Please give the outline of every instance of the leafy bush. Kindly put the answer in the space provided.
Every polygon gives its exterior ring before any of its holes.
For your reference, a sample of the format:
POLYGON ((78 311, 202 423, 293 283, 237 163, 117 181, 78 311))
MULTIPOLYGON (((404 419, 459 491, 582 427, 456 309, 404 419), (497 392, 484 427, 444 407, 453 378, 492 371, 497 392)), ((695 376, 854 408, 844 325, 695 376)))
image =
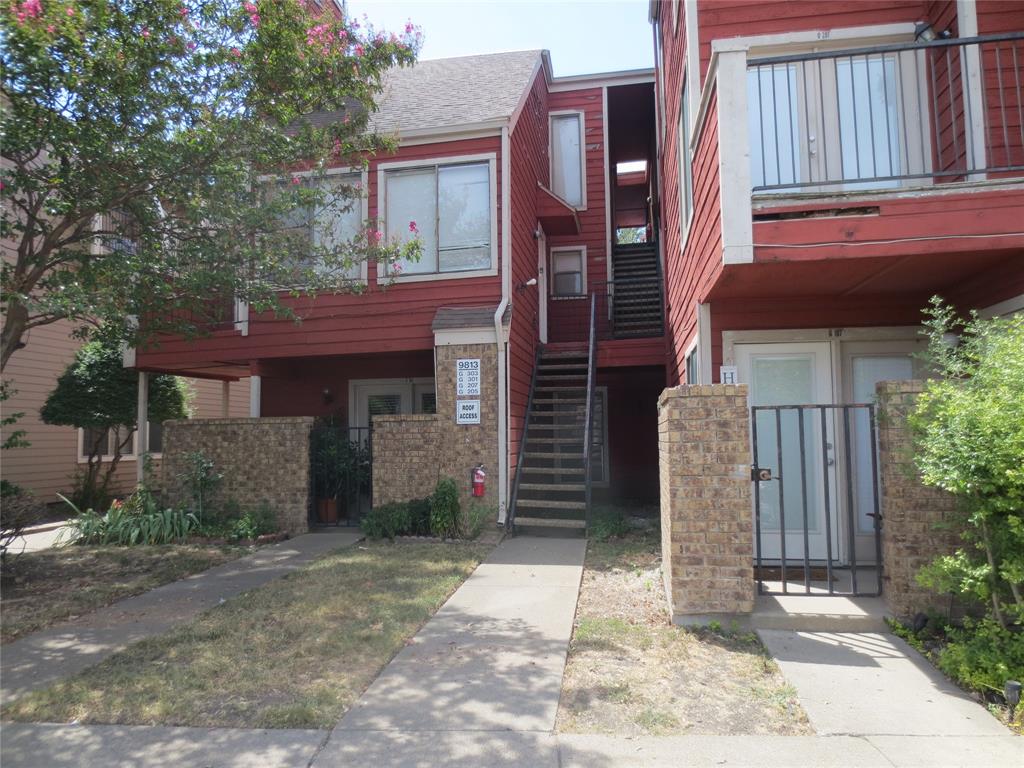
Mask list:
POLYGON ((411 522, 410 513, 410 507, 408 503, 395 502, 375 507, 361 519, 360 525, 362 532, 370 538, 382 538, 393 539, 398 535, 403 535, 409 531, 411 522))
POLYGON ((597 541, 606 541, 611 538, 625 536, 629 531, 629 525, 623 512, 619 508, 609 507, 595 510, 590 525, 589 535, 597 541))
POLYGON ((430 518, 432 535, 443 538, 457 538, 460 534, 460 505, 458 495, 458 488, 454 479, 447 477, 438 481, 430 501, 431 516, 430 518))
POLYGON ((990 618, 977 621, 966 619, 963 628, 952 627, 947 630, 948 642, 939 652, 938 665, 945 673, 958 682, 975 690, 1002 693, 1007 680, 1024 680, 1024 633, 1004 628, 990 618))
POLYGON ((429 498, 415 499, 408 502, 410 522, 408 534, 420 536, 429 536, 431 533, 431 503, 429 498))
POLYGON ((154 545, 181 542, 198 528, 198 521, 192 513, 169 508, 161 510, 155 500, 145 489, 139 489, 123 502, 115 501, 105 514, 100 514, 91 509, 81 511, 68 500, 64 499, 74 510, 76 514, 69 522, 72 542, 78 544, 119 545, 126 546, 145 544, 154 545))
POLYGON ((988 606, 989 615, 1004 629, 1024 623, 1024 316, 984 319, 975 314, 964 324, 942 300, 934 298, 925 323, 929 340, 928 359, 942 378, 931 380, 918 400, 910 421, 915 440, 915 461, 925 484, 949 491, 961 501, 963 545, 953 554, 940 557, 919 573, 918 580, 925 586, 975 599, 988 606), (945 339, 962 327, 959 344, 951 347, 945 339))
POLYGON ((466 539, 475 540, 480 534, 488 522, 497 520, 497 505, 477 502, 472 502, 468 508, 466 518, 466 524, 464 534, 466 539))
POLYGON ((214 462, 206 457, 200 450, 186 454, 186 469, 180 476, 186 483, 191 490, 195 514, 200 523, 204 522, 204 507, 208 502, 214 490, 223 478, 222 474, 216 472, 214 462))
POLYGON ((268 504, 264 503, 255 509, 248 510, 238 516, 231 524, 230 538, 235 540, 244 539, 255 539, 260 536, 277 532, 278 524, 275 512, 268 504))

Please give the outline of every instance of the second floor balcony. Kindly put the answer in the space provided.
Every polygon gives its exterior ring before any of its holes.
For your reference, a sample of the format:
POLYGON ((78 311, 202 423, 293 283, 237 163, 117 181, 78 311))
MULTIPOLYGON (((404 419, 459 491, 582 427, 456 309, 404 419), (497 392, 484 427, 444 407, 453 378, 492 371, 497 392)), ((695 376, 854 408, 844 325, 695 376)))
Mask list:
POLYGON ((806 194, 827 195, 839 192, 900 189, 1024 175, 1024 32, 980 37, 858 47, 771 56, 750 56, 746 62, 746 93, 751 189, 754 196, 806 194))

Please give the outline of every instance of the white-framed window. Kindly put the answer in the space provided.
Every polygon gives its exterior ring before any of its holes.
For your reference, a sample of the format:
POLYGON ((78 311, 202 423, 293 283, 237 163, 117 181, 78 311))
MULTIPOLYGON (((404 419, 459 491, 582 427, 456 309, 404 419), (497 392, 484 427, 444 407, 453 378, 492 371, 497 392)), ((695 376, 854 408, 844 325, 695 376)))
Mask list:
POLYGON ((557 298, 573 298, 585 296, 587 287, 586 276, 586 246, 570 246, 552 248, 550 256, 551 266, 551 296, 557 298))
POLYGON ((685 358, 685 383, 690 385, 699 383, 699 368, 698 343, 696 338, 685 358))
POLYGON ((678 136, 679 181, 679 198, 680 242, 681 246, 685 244, 688 229, 693 210, 692 189, 692 159, 690 151, 690 123, 689 104, 686 73, 684 72, 680 101, 678 136))
POLYGON ((550 115, 550 132, 551 188, 554 193, 575 208, 586 209, 586 179, 584 114, 581 110, 570 112, 555 112, 550 115))
MULTIPOLYGON (((102 431, 102 435, 91 429, 78 429, 78 459, 79 463, 87 461, 91 447, 98 438, 101 442, 101 461, 112 461, 119 446, 121 460, 135 460, 137 456, 137 432, 133 430, 126 443, 124 428, 120 427, 102 431)), ((162 422, 150 421, 148 425, 148 452, 151 456, 159 458, 162 452, 163 436, 162 422)))
MULTIPOLYGON (((367 179, 365 173, 346 168, 333 168, 318 176, 311 171, 298 172, 288 177, 267 177, 260 179, 271 185, 271 195, 277 190, 283 190, 297 181, 304 185, 316 184, 323 192, 322 204, 314 210, 303 208, 293 209, 283 222, 285 227, 307 238, 312 248, 333 250, 343 248, 361 233, 368 214, 365 191, 367 179)), ((347 280, 366 280, 366 263, 362 262, 351 266, 342 277, 347 280)), ((311 253, 308 259, 302 261, 299 267, 317 269, 316 257, 311 253)))
POLYGON ((379 168, 379 210, 382 214, 384 236, 389 240, 407 241, 419 237, 423 246, 420 261, 401 261, 394 270, 384 269, 386 278, 400 280, 432 279, 496 274, 497 254, 497 204, 495 174, 495 155, 477 156, 382 164, 379 168))

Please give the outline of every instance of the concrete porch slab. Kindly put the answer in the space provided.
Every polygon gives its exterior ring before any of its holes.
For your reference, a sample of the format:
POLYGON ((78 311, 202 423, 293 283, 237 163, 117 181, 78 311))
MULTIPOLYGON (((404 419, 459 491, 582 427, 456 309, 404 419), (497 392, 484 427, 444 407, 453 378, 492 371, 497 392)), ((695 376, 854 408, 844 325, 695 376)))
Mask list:
POLYGON ((890 614, 883 599, 879 597, 851 597, 835 595, 757 595, 754 611, 749 618, 749 626, 756 630, 779 630, 817 632, 886 632, 885 618, 890 614))

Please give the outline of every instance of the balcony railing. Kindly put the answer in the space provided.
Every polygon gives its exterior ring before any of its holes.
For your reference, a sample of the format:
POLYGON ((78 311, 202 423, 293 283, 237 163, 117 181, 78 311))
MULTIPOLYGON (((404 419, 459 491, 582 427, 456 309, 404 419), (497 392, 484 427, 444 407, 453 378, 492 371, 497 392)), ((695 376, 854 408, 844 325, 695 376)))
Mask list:
POLYGON ((978 179, 992 174, 1017 175, 1024 170, 1024 33, 1006 34, 749 59, 746 66, 752 188, 754 192, 874 189, 978 179))

